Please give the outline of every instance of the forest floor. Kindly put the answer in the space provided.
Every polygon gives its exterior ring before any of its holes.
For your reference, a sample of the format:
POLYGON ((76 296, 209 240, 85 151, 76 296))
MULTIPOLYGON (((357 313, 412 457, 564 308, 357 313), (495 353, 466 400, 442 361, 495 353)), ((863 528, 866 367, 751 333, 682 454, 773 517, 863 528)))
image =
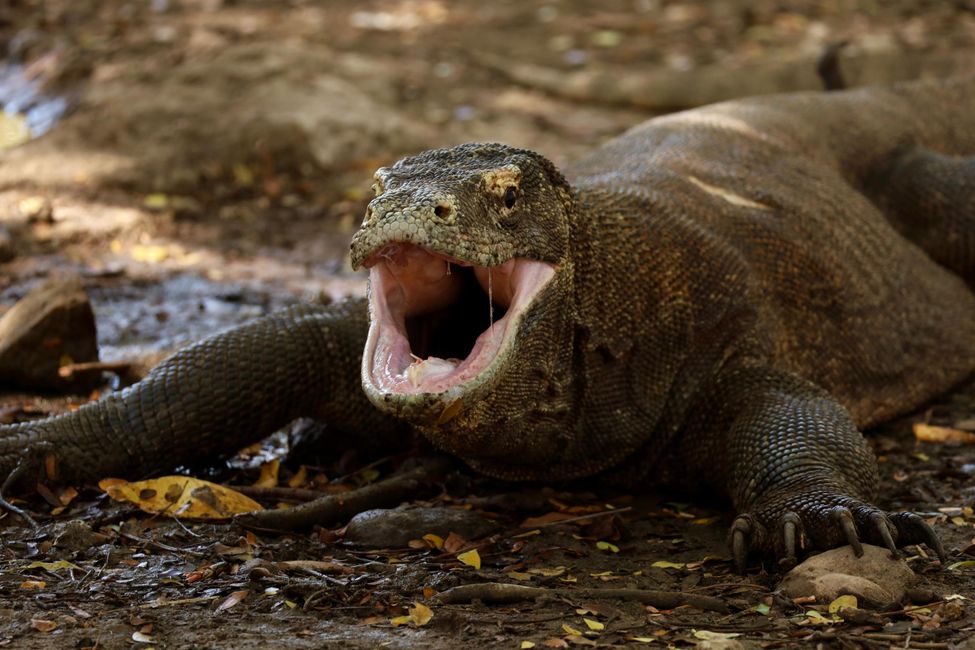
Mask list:
MULTIPOLYGON (((213 332, 299 301, 363 294, 366 282, 347 262, 348 242, 364 211, 374 169, 413 151, 478 139, 534 148, 561 164, 652 115, 741 95, 816 87, 815 60, 827 45, 848 38, 843 70, 854 85, 965 71, 975 59, 975 10, 966 2, 700 2, 564 0, 538 3, 419 0, 314 3, 231 0, 14 0, 0 6, 0 42, 8 43, 11 59, 0 71, 0 104, 23 115, 37 137, 15 146, 17 120, 0 120, 0 315, 41 280, 61 273, 81 276, 94 306, 103 361, 152 358, 213 332)), ((975 632, 975 447, 916 441, 912 428, 919 423, 975 432, 975 386, 969 384, 923 411, 870 433, 883 473, 879 506, 921 512, 942 536, 950 557, 947 568, 913 546, 905 553, 919 580, 909 603, 850 621, 777 592, 780 574, 755 564, 745 576, 735 575, 724 536, 732 518, 726 506, 669 495, 628 494, 589 484, 512 486, 453 470, 412 506, 465 511, 495 523, 477 536, 414 528, 415 537, 385 548, 352 543, 344 526, 282 536, 249 532, 233 524, 156 517, 111 500, 94 485, 65 488, 22 502, 44 527, 34 534, 11 514, 0 518, 0 645, 20 648, 221 647, 537 647, 658 645, 723 647, 948 647, 964 643, 975 632), (452 586, 492 581, 540 587, 549 595, 505 604, 444 604, 437 597, 452 586), (582 588, 680 591, 725 600, 728 613, 596 597, 582 588)), ((289 440, 281 438, 205 475, 234 486, 269 484, 339 493, 394 473, 404 456, 375 460, 348 454, 277 461, 289 440)), ((90 395, 58 396, 13 391, 0 393, 0 423, 63 412, 112 389, 106 384, 90 395)))

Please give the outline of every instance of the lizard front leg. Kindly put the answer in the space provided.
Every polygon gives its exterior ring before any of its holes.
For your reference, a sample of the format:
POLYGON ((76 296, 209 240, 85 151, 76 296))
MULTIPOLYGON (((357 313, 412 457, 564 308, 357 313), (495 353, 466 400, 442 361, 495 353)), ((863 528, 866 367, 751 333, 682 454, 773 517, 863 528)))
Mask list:
POLYGON ((364 299, 322 307, 302 306, 264 317, 187 347, 157 366, 142 382, 70 413, 40 421, 0 426, 0 474, 6 476, 20 463, 25 451, 38 448, 53 451, 60 462, 61 476, 67 479, 93 479, 112 475, 136 479, 188 463, 230 453, 301 416, 320 417, 340 431, 361 430, 378 437, 398 427, 390 417, 381 415, 368 403, 359 386, 359 366, 368 324, 364 299))
POLYGON ((743 572, 749 550, 779 557, 783 566, 794 564, 799 550, 828 549, 849 543, 858 555, 862 554, 861 541, 889 547, 895 554, 897 547, 913 543, 926 543, 944 560, 944 550, 935 532, 915 513, 886 513, 873 505, 879 481, 876 460, 846 409, 826 392, 808 381, 786 373, 761 369, 728 371, 719 383, 717 411, 723 413, 725 457, 721 479, 739 515, 731 527, 731 541, 736 567, 743 572))

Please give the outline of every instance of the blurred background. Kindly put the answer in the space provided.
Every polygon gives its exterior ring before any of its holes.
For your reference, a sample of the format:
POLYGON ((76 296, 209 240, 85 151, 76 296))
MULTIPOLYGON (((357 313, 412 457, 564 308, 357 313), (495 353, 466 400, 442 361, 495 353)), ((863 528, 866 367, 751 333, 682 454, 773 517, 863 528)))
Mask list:
POLYGON ((270 1, 248 0, 3 0, 0 9, 0 314, 41 280, 63 272, 80 275, 93 303, 103 358, 118 358, 171 347, 293 301, 363 293, 364 278, 348 269, 347 243, 361 218, 375 168, 422 149, 476 140, 499 141, 540 151, 560 164, 569 161, 628 127, 653 115, 744 95, 820 88, 815 61, 829 45, 848 40, 839 60, 850 86, 971 71, 975 60, 975 3, 970 0, 683 1, 679 0, 476 0, 270 1))

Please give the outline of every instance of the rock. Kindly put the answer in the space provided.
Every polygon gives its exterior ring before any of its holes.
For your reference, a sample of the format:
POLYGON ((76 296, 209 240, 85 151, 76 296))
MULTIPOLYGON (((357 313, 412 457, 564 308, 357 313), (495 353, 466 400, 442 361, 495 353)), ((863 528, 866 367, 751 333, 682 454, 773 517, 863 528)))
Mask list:
POLYGON ((906 590, 914 581, 916 576, 903 559, 892 559, 888 549, 863 544, 864 555, 858 559, 849 546, 834 549, 811 557, 790 571, 781 582, 779 590, 788 597, 816 596, 818 602, 827 604, 843 594, 856 596, 861 607, 882 607, 899 602, 905 597, 906 590))
POLYGON ((431 533, 445 538, 452 532, 468 540, 478 538, 491 532, 497 527, 495 523, 472 511, 447 508, 399 508, 395 509, 376 509, 359 513, 348 523, 344 540, 358 546, 369 548, 395 548, 407 546, 410 541, 431 533))
POLYGON ((98 353, 95 320, 89 299, 80 279, 74 275, 49 280, 37 286, 5 313, 0 320, 0 384, 28 389, 67 391, 87 391, 100 379, 100 372, 75 373, 69 378, 60 377, 59 369, 64 364, 98 361, 98 353))

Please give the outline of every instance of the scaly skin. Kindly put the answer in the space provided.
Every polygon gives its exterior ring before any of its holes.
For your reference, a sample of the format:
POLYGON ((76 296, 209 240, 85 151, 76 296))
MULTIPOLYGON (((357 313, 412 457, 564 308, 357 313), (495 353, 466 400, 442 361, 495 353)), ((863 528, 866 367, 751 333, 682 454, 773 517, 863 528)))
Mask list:
MULTIPOLYGON (((807 93, 735 101, 659 118, 631 130, 562 172, 538 154, 499 145, 469 145, 419 154, 377 173, 377 192, 351 250, 355 265, 381 265, 391 246, 414 244, 463 265, 495 266, 513 259, 541 260, 557 271, 520 317, 512 344, 474 380, 447 393, 384 391, 369 373, 377 366, 366 356, 362 376, 366 396, 377 408, 365 428, 393 433, 396 421, 408 421, 435 444, 485 473, 514 480, 554 480, 598 474, 616 482, 662 483, 728 494, 737 511, 731 542, 740 567, 750 548, 792 561, 799 550, 866 541, 882 544, 938 543, 928 527, 910 513, 884 513, 871 505, 877 490, 877 464, 858 429, 909 411, 959 382, 975 368, 975 294, 975 209, 972 155, 975 151, 975 79, 829 93, 807 93)), ((210 454, 229 452, 297 415, 314 413, 350 427, 367 413, 355 376, 366 328, 360 303, 271 317, 191 348, 121 395, 60 418, 0 429, 0 470, 10 471, 23 447, 49 439, 76 476, 140 475, 210 454)))

